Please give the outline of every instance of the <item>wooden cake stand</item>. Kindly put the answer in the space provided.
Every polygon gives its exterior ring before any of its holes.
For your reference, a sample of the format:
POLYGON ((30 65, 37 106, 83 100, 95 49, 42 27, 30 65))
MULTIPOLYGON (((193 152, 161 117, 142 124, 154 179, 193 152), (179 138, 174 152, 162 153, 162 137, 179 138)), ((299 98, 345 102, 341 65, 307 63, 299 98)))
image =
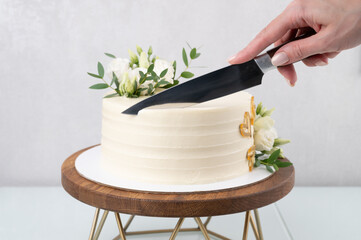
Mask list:
POLYGON ((205 239, 210 239, 210 234, 220 239, 230 239, 208 229, 207 226, 213 216, 230 214, 242 212, 246 211, 243 235, 243 239, 247 239, 249 224, 251 226, 255 235, 256 239, 262 240, 263 236, 259 217, 257 209, 277 201, 289 193, 294 186, 295 172, 293 166, 282 168, 265 180, 246 186, 222 190, 203 192, 180 193, 150 192, 115 188, 102 185, 86 179, 79 175, 75 168, 75 160, 81 153, 95 146, 78 151, 65 160, 62 166, 62 184, 65 190, 73 197, 83 202, 96 208, 95 214, 92 225, 89 240, 94 240, 98 238, 110 210, 114 212, 119 230, 119 235, 113 238, 125 240, 127 235, 158 233, 162 233, 167 232, 171 233, 170 239, 175 239, 178 231, 201 231, 205 239), (135 215, 159 217, 174 217, 179 219, 174 229, 169 229, 129 232, 127 230, 135 215), (186 217, 193 217, 199 228, 180 228, 183 222, 186 217), (119 213, 130 214, 131 216, 127 223, 123 227, 119 213), (98 226, 97 225, 100 209, 104 211, 98 226), (200 217, 209 217, 203 223, 200 217), (255 217, 255 221, 250 211, 253 210, 255 217))

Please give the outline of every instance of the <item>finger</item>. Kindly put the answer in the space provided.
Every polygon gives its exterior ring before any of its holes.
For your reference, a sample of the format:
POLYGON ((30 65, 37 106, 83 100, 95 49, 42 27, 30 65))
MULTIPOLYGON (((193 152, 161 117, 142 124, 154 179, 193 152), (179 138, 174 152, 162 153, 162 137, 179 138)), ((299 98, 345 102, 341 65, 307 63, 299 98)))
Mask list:
POLYGON ((325 53, 326 56, 331 59, 337 56, 340 52, 332 52, 328 53, 325 53))
POLYGON ((277 68, 280 73, 284 76, 288 84, 292 87, 294 86, 297 80, 297 77, 295 69, 293 65, 294 64, 289 64, 291 65, 283 66, 277 68))
POLYGON ((276 66, 281 66, 296 62, 303 59, 316 54, 323 53, 325 46, 324 42, 324 38, 322 32, 316 34, 307 38, 291 42, 285 45, 278 50, 272 59, 272 64, 276 66))
POLYGON ((274 45, 276 47, 280 45, 286 43, 284 42, 289 42, 291 40, 295 38, 298 31, 298 29, 292 29, 290 30, 280 39, 275 42, 274 45))
POLYGON ((287 9, 277 17, 265 28, 242 50, 228 60, 231 64, 235 64, 240 63, 251 60, 261 52, 267 47, 278 40, 287 33, 290 29, 294 29, 308 26, 306 22, 299 18, 295 18, 291 15, 295 14, 293 10, 287 9))
POLYGON ((309 57, 302 60, 305 65, 311 67, 320 66, 324 66, 328 64, 328 59, 327 54, 318 54, 309 57))

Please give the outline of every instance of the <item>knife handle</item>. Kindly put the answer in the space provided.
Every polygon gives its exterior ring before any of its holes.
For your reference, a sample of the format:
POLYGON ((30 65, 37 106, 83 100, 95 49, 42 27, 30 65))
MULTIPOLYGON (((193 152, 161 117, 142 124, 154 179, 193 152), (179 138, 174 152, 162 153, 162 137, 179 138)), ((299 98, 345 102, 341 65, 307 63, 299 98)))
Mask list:
POLYGON ((264 73, 268 72, 268 71, 276 68, 277 67, 273 65, 271 61, 272 58, 279 49, 285 45, 291 42, 303 39, 311 36, 315 34, 317 32, 313 31, 310 31, 296 37, 295 38, 276 47, 269 50, 265 53, 258 56, 254 59, 257 64, 262 71, 264 73))

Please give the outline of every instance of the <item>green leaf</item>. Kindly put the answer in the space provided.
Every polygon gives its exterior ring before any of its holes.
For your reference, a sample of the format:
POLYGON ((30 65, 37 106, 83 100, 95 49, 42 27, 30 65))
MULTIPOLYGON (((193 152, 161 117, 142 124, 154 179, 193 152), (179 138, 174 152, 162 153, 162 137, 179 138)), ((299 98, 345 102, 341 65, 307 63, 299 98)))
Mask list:
POLYGON ((107 95, 103 98, 110 98, 115 97, 120 95, 117 93, 113 93, 108 95, 107 95))
POLYGON ((174 77, 176 73, 176 69, 177 65, 176 61, 173 61, 174 74, 173 78, 174 77))
POLYGON ((116 88, 119 89, 119 86, 120 84, 118 79, 114 72, 113 71, 113 76, 112 81, 114 81, 116 85, 116 88))
POLYGON ((256 114, 259 115, 261 111, 263 106, 262 107, 262 102, 260 102, 257 107, 256 110, 256 114))
POLYGON ((275 171, 278 171, 279 169, 277 165, 275 164, 271 165, 274 167, 275 171))
POLYGON ((266 166, 266 168, 269 172, 273 173, 274 171, 270 166, 266 166))
POLYGON ((139 71, 140 77, 143 78, 145 77, 145 74, 141 71, 139 71))
POLYGON ((161 85, 165 85, 166 86, 170 84, 172 84, 164 79, 161 80, 153 87, 155 88, 159 87, 161 85))
POLYGON ((259 159, 256 159, 254 166, 255 167, 259 167, 261 163, 259 159))
POLYGON ((196 54, 197 54, 196 48, 193 48, 190 53, 190 57, 191 59, 195 59, 196 58, 196 54))
POLYGON ((184 48, 183 47, 182 53, 183 61, 186 66, 187 68, 188 66, 188 60, 186 52, 184 48))
POLYGON ((147 91, 148 95, 151 95, 153 91, 153 87, 154 88, 152 84, 148 84, 149 88, 148 89, 148 93, 147 91))
POLYGON ((145 81, 153 80, 153 76, 149 76, 145 78, 145 81))
POLYGON ((162 78, 167 74, 168 70, 168 68, 167 68, 161 72, 160 77, 161 78, 162 78))
POLYGON ((105 89, 109 87, 108 84, 102 83, 97 83, 99 84, 95 84, 88 88, 93 89, 105 89))
POLYGON ((95 74, 91 73, 88 72, 87 74, 93 77, 97 78, 102 79, 102 77, 95 74))
POLYGON ((181 76, 184 78, 191 78, 195 75, 193 73, 186 71, 185 71, 181 73, 181 76))
POLYGON ((274 163, 279 167, 281 168, 286 167, 293 165, 291 162, 287 162, 277 161, 274 163))
POLYGON ((198 58, 201 54, 202 53, 197 53, 194 58, 194 59, 198 58))
POLYGON ((99 62, 98 63, 98 67, 97 65, 98 69, 98 74, 102 79, 104 76, 104 69, 103 65, 99 62))
POLYGON ((290 143, 290 140, 286 139, 276 138, 274 141, 273 147, 284 145, 290 143))
POLYGON ((148 67, 147 72, 148 73, 152 73, 154 68, 154 64, 152 64, 148 67))
POLYGON ((116 58, 116 56, 112 54, 108 53, 105 53, 105 55, 112 58, 116 58))
POLYGON ((280 149, 279 149, 275 151, 270 155, 270 156, 267 161, 268 163, 273 164, 278 158, 280 154, 280 149))

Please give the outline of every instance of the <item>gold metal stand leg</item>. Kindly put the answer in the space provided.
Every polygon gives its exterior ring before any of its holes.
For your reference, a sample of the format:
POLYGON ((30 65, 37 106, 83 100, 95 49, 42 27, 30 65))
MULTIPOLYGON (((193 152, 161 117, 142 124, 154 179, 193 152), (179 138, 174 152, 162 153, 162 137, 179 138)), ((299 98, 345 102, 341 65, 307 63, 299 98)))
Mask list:
POLYGON ((197 218, 194 218, 203 234, 206 240, 210 240, 210 237, 209 236, 206 228, 199 217, 195 217, 197 218))
POLYGON ((119 213, 114 212, 118 227, 119 231, 120 237, 122 240, 126 240, 125 234, 121 221, 119 213))
POLYGON ((249 224, 250 218, 250 211, 248 211, 246 212, 245 221, 243 233, 243 238, 241 239, 245 240, 247 239, 248 231, 249 224))
POLYGON ((170 235, 170 240, 174 240, 179 231, 181 226, 184 221, 184 218, 180 218, 177 223, 173 231, 171 237, 170 235))
POLYGON ((254 213, 257 226, 259 236, 259 240, 263 240, 263 235, 261 226, 259 214, 258 209, 254 209, 254 213))
POLYGON ((92 225, 90 234, 88 239, 91 240, 93 240, 95 230, 97 223, 98 218, 100 210, 99 208, 96 208, 95 214, 94 216, 92 225))
POLYGON ((103 227, 109 212, 110 211, 105 210, 100 221, 96 232, 94 236, 94 240, 98 240, 98 239, 103 227))
POLYGON ((126 232, 129 227, 135 216, 136 215, 131 215, 124 227, 124 231, 126 232))
POLYGON ((208 216, 205 222, 204 225, 207 229, 207 226, 211 220, 212 217, 210 215, 209 218, 208 216))
POLYGON ((259 238, 259 234, 255 223, 251 213, 250 214, 250 222, 255 236, 256 240, 260 240, 259 238))

